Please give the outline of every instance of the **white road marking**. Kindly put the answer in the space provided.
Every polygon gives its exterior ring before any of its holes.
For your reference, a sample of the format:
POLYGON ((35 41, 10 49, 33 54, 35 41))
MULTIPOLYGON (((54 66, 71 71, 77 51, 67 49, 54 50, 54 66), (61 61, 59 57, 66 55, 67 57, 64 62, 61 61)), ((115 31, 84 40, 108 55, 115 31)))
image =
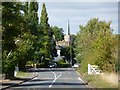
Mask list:
POLYGON ((86 85, 84 81, 79 77, 78 80, 82 81, 82 84, 83 82, 86 86, 87 87, 89 88, 88 85, 86 85))
POLYGON ((59 75, 56 79, 57 80, 62 74, 62 73, 61 71, 59 75))
MULTIPOLYGON (((38 75, 38 72, 34 72, 35 75, 38 75)), ((35 70, 38 70, 36 67, 35 70)))
POLYGON ((52 85, 49 85, 49 87, 52 87, 52 85))
POLYGON ((78 80, 82 81, 82 83, 85 83, 79 76, 78 80))
MULTIPOLYGON (((89 89, 88 85, 86 85, 84 81, 79 77, 78 80, 82 81, 89 89)), ((77 71, 76 71, 79 76, 80 76, 80 73, 77 71)))
POLYGON ((38 77, 33 78, 36 79, 38 79, 38 77))
POLYGON ((77 71, 76 71, 79 76, 80 76, 79 72, 77 71))
POLYGON ((55 72, 51 72, 54 74, 56 80, 56 76, 55 72))
POLYGON ((61 71, 58 77, 57 76, 55 73, 56 72, 51 72, 53 73, 55 77, 52 83, 51 84, 50 86, 49 84, 49 88, 52 87, 53 83, 62 75, 62 73, 61 71))
MULTIPOLYGON (((28 81, 31 81, 39 78, 38 77, 37 75, 36 77, 28 81)), ((33 74, 38 75, 38 72, 33 72, 33 74)), ((35 68, 35 70, 39 70, 37 69, 35 68)))

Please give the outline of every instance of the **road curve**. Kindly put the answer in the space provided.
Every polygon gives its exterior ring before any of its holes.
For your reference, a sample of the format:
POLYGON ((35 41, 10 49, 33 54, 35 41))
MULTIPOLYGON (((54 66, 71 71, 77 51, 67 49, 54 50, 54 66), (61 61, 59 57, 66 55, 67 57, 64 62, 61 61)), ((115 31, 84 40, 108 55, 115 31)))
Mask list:
POLYGON ((17 89, 15 88, 19 89, 26 88, 26 89, 33 88, 40 88, 38 89, 43 88, 82 88, 86 89, 85 88, 87 89, 88 87, 80 77, 78 73, 76 72, 74 68, 52 68, 54 69, 46 68, 37 68, 36 70, 34 69, 29 70, 30 72, 34 72, 38 74, 39 75, 35 78, 31 80, 20 85, 15 87, 11 87, 11 89, 17 89))

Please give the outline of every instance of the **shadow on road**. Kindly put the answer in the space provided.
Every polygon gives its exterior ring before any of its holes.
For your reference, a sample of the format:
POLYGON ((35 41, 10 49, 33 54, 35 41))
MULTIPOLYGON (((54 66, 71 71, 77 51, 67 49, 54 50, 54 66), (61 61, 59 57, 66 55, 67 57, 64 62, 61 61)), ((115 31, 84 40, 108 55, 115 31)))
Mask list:
POLYGON ((54 79, 35 79, 31 81, 28 82, 35 82, 46 81, 50 81, 54 79))
POLYGON ((20 82, 22 82, 30 80, 30 78, 22 78, 14 77, 16 78, 9 80, 11 81, 4 82, 4 81, 0 83, 2 86, 12 86, 16 85, 20 82))
POLYGON ((0 83, 2 86, 11 85, 16 85, 18 83, 12 82, 10 83, 0 83))
POLYGON ((75 71, 75 69, 73 68, 38 68, 36 69, 32 68, 27 70, 30 72, 44 72, 55 71, 59 71, 63 72, 68 71, 75 71))
MULTIPOLYGON (((46 83, 32 83, 19 85, 20 87, 23 86, 36 86, 43 85, 41 86, 46 85, 50 85, 52 83, 48 82, 44 82, 46 83)), ((76 85, 86 85, 83 83, 71 83, 65 82, 67 83, 63 82, 57 82, 52 85, 73 85, 71 86, 76 85)))

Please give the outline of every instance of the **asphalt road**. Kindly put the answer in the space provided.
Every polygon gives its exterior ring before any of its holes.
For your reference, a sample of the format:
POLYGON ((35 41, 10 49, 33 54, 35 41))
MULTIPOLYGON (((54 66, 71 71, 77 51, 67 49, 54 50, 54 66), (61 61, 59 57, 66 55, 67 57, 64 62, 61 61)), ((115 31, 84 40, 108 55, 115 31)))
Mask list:
POLYGON ((74 70, 76 69, 70 68, 59 68, 55 69, 43 68, 39 69, 41 68, 37 68, 36 70, 34 69, 30 70, 30 71, 35 73, 39 75, 35 78, 31 80, 20 85, 15 87, 11 87, 11 89, 20 88, 88 88, 86 84, 84 82, 80 77, 79 74, 74 70))

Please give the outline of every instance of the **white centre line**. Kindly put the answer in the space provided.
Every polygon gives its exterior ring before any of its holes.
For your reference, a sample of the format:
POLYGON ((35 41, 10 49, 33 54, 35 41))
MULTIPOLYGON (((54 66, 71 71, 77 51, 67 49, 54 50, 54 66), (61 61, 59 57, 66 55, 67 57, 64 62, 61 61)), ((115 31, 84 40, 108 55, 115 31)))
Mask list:
POLYGON ((55 73, 56 72, 52 72, 54 75, 56 80, 57 77, 55 73))
POLYGON ((62 75, 62 73, 61 71, 58 77, 57 76, 55 73, 56 72, 51 72, 53 73, 55 77, 52 83, 51 84, 50 86, 49 84, 49 88, 52 87, 53 83, 62 75))

